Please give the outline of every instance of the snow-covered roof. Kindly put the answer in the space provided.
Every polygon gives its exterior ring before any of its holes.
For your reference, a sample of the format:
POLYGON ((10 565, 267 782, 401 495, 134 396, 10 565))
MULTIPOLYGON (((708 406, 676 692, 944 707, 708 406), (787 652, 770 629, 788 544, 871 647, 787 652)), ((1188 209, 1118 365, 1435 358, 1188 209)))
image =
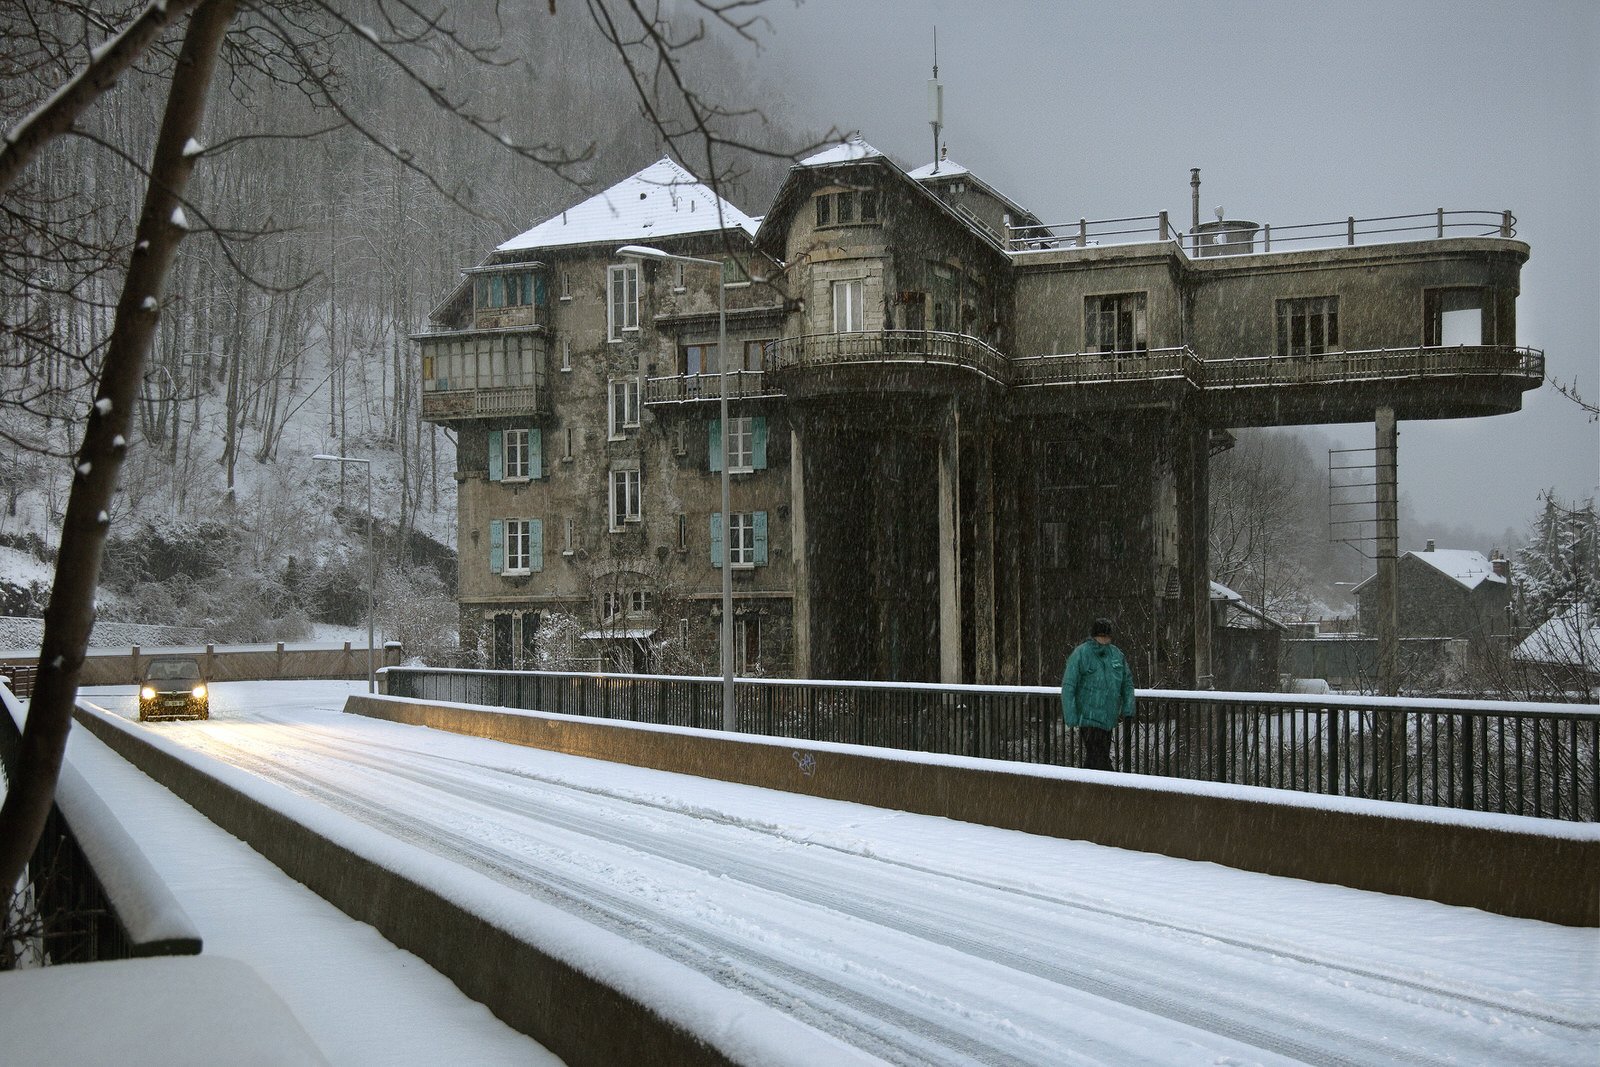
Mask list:
POLYGON ((1264 611, 1245 601, 1242 595, 1219 582, 1212 580, 1208 583, 1210 588, 1209 599, 1214 603, 1224 603, 1230 611, 1236 610, 1251 618, 1267 624, 1280 630, 1287 629, 1283 624, 1267 615, 1264 611))
POLYGON ((1600 620, 1582 604, 1572 606, 1554 616, 1529 634, 1516 648, 1513 659, 1532 663, 1584 665, 1600 671, 1600 620))
MULTIPOLYGON (((1474 550, 1448 549, 1434 549, 1407 552, 1400 558, 1413 557, 1428 564, 1469 590, 1474 590, 1485 582, 1504 585, 1508 582, 1505 577, 1495 574, 1492 563, 1481 553, 1474 550)), ((1352 591, 1357 593, 1377 576, 1373 575, 1358 585, 1352 591)))
POLYGON ((720 200, 722 214, 719 220, 718 198, 712 190, 671 159, 664 158, 586 200, 555 215, 497 247, 499 252, 610 242, 621 243, 720 230, 736 227, 754 235, 758 222, 726 200, 720 200))
POLYGON ((882 156, 884 154, 857 136, 799 161, 798 166, 805 167, 823 166, 858 161, 882 156))
POLYGON ((908 176, 918 181, 964 175, 970 173, 969 169, 949 159, 944 159, 935 164, 929 163, 908 172, 908 176))

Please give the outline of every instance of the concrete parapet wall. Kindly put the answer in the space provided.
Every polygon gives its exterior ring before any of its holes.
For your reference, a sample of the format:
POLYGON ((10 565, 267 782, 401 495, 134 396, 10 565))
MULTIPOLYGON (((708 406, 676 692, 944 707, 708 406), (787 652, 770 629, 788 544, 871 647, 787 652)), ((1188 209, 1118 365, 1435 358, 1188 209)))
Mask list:
POLYGON ((393 698, 352 695, 345 712, 645 767, 1230 866, 1239 869, 1407 896, 1575 926, 1600 926, 1600 827, 1461 812, 1143 776, 1114 776, 954 757, 896 754, 860 747, 764 738, 393 698))
MULTIPOLYGON (((206 646, 146 648, 132 646, 122 653, 92 648, 84 659, 79 679, 79 686, 136 684, 140 679, 142 667, 157 656, 190 656, 200 663, 203 676, 210 682, 252 680, 321 679, 360 679, 367 675, 367 653, 365 643, 357 647, 298 647, 282 644, 243 648, 206 646)), ((375 649, 373 667, 399 666, 400 650, 396 647, 375 649)), ((0 675, 8 666, 33 666, 37 661, 37 652, 18 656, 0 655, 0 675)))
POLYGON ((243 840, 290 875, 357 920, 369 923, 391 942, 418 955, 512 1027, 538 1041, 573 1067, 612 1067, 617 1064, 650 1064, 664 1067, 730 1064, 731 1060, 643 1004, 471 912, 446 897, 336 843, 148 742, 137 728, 79 707, 74 717, 102 741, 224 829, 243 840))

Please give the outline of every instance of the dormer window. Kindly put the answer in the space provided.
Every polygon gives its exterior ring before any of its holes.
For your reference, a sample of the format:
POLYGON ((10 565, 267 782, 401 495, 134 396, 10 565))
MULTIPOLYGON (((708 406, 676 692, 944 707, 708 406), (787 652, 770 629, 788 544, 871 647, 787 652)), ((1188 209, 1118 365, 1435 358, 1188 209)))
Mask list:
POLYGON ((814 197, 817 227, 841 226, 878 223, 879 196, 876 190, 866 189, 862 190, 846 190, 819 194, 814 197))

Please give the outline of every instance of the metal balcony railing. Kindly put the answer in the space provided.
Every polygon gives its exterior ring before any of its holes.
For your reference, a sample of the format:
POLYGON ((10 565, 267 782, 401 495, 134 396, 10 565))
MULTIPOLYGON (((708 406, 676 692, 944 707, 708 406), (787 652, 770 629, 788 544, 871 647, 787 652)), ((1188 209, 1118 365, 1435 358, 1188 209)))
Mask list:
POLYGON ((816 368, 841 365, 907 363, 951 366, 969 369, 1002 384, 1010 380, 1010 360, 995 348, 978 338, 947 331, 887 330, 886 331, 815 334, 782 338, 774 346, 773 370, 779 371, 789 368, 816 368))
POLYGON ((1455 346, 1343 351, 1293 357, 1265 356, 1203 361, 1203 386, 1208 389, 1226 389, 1250 386, 1468 376, 1510 377, 1535 382, 1543 381, 1544 355, 1541 350, 1500 346, 1455 346))
MULTIPOLYGON (((1116 733, 1115 765, 1125 772, 1567 820, 1600 822, 1600 707, 1571 705, 1277 694, 1139 691, 1136 718, 1122 721, 1116 733)), ((1045 687, 947 686, 739 678, 735 684, 737 729, 744 733, 1056 765, 1082 765, 1079 733, 1064 727, 1058 689, 1045 687)), ((712 729, 721 727, 721 678, 396 668, 385 672, 389 695, 712 729)))
MULTIPOLYGON (((714 372, 707 374, 657 376, 645 379, 644 404, 680 403, 700 401, 715 401, 721 399, 723 384, 723 374, 714 372)), ((731 399, 782 396, 782 392, 762 370, 728 371, 728 394, 731 399)))
POLYGON ((1192 350, 1186 346, 1148 350, 1040 355, 1012 358, 1010 385, 1017 387, 1140 381, 1181 380, 1197 386, 1203 381, 1202 362, 1192 350))
POLYGON ((1205 223, 1198 232, 1183 233, 1172 226, 1168 212, 1119 219, 1089 220, 1007 228, 1005 243, 1009 252, 1022 253, 1100 246, 1171 242, 1192 256, 1206 257, 1462 237, 1516 238, 1516 217, 1509 211, 1436 209, 1432 212, 1367 218, 1351 216, 1329 222, 1280 226, 1223 222, 1220 229, 1205 223))

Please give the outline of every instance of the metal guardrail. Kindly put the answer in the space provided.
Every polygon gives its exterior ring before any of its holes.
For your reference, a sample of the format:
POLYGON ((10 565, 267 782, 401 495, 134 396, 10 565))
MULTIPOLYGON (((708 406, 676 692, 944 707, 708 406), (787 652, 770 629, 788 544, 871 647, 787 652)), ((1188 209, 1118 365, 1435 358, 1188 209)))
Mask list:
POLYGON ((1066 384, 1180 379, 1198 387, 1205 381, 1204 364, 1192 349, 1184 346, 1140 351, 1058 354, 1018 357, 1011 360, 1011 385, 1019 387, 1066 384))
POLYGON ((1544 376, 1544 353, 1538 349, 1501 346, 1459 346, 1394 349, 1336 351, 1318 355, 1286 357, 1264 356, 1200 361, 1203 386, 1209 390, 1251 386, 1449 376, 1472 376, 1513 377, 1541 383, 1544 376))
MULTIPOLYGON (((1073 222, 1006 228, 1005 245, 1008 251, 1020 253, 1112 245, 1172 242, 1193 257, 1228 256, 1264 252, 1461 237, 1489 237, 1512 239, 1516 236, 1516 218, 1511 211, 1436 209, 1432 212, 1367 218, 1351 216, 1330 222, 1278 226, 1263 223, 1249 232, 1201 227, 1200 232, 1181 233, 1171 226, 1169 213, 1104 220, 1079 219, 1073 222)), ((1235 223, 1249 228, 1255 224, 1235 223)))
MULTIPOLYGON (((1600 741, 1600 707, 1354 697, 1140 691, 1136 718, 1119 725, 1114 762, 1126 772, 1576 821, 1600 821, 1600 781, 1595 774, 1600 741)), ((1079 765, 1083 757, 1077 732, 1064 728, 1057 690, 1040 687, 994 687, 740 679, 734 685, 738 729, 753 734, 1058 765, 1079 765)), ((721 679, 653 676, 394 668, 384 672, 389 695, 710 729, 721 726, 721 679)))

